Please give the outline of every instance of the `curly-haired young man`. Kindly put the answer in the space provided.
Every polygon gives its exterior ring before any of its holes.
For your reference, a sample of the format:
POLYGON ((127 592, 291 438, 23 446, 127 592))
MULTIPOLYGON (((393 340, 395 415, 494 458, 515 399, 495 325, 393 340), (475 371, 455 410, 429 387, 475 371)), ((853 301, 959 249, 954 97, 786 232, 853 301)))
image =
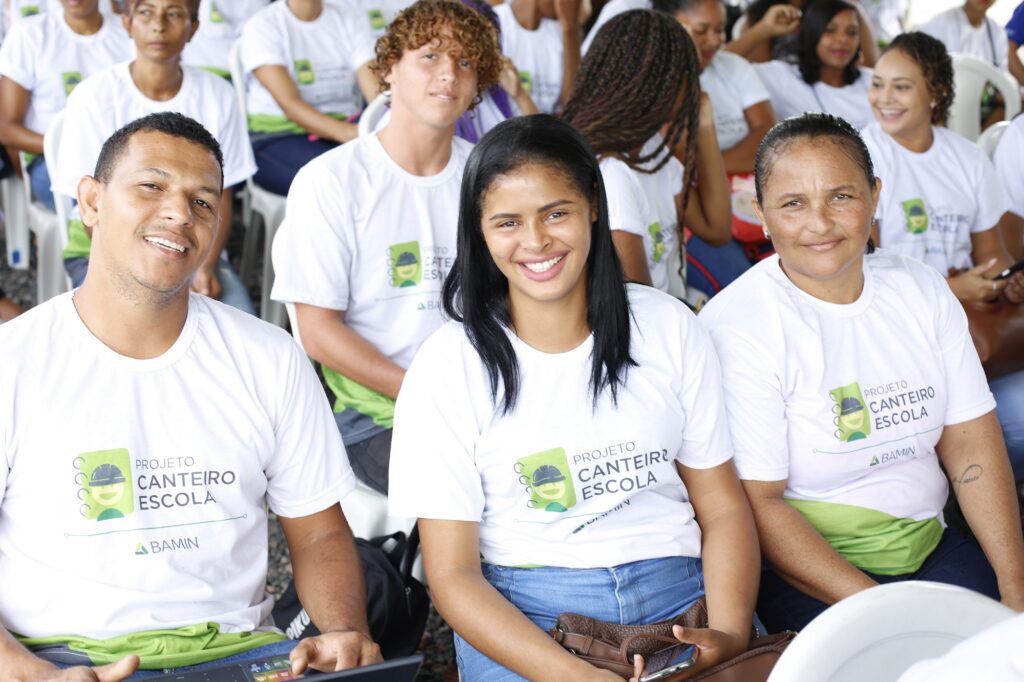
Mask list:
POLYGON ((375 69, 381 88, 391 91, 391 117, 385 128, 318 157, 299 172, 290 188, 286 218, 279 232, 273 299, 295 304, 299 330, 307 353, 323 365, 325 379, 336 396, 335 415, 357 476, 379 492, 386 492, 394 403, 407 366, 423 340, 442 324, 440 297, 442 283, 454 260, 459 188, 470 145, 453 137, 457 120, 497 78, 501 62, 494 27, 478 12, 452 0, 421 0, 400 13, 377 43, 375 69))

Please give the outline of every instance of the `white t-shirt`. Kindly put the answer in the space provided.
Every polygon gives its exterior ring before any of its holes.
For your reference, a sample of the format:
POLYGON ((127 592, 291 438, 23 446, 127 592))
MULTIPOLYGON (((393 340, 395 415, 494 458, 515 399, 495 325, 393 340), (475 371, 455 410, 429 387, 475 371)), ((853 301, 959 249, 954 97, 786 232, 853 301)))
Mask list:
POLYGON ((65 107, 69 93, 84 79, 96 72, 134 56, 134 45, 118 19, 104 18, 100 31, 91 35, 79 35, 68 26, 60 12, 48 12, 17 23, 6 38, 0 51, 0 74, 16 83, 32 94, 24 121, 25 128, 43 135, 53 116, 65 107))
POLYGON ((412 4, 409 0, 353 0, 326 0, 343 8, 354 8, 355 12, 361 15, 367 27, 376 39, 384 34, 387 27, 400 11, 412 4))
MULTIPOLYGON (((643 248, 654 287, 667 292, 668 284, 667 262, 670 250, 678 247, 678 236, 667 229, 648 194, 648 189, 654 192, 662 190, 676 178, 669 175, 659 178, 633 170, 623 161, 608 156, 599 161, 607 197, 609 225, 612 230, 620 230, 639 236, 643 239, 643 248), (641 180, 641 176, 647 176, 647 187, 641 180)), ((682 181, 679 175, 678 188, 682 188, 682 181)), ((669 168, 668 173, 673 175, 675 168, 669 168)))
POLYGON ((512 12, 511 1, 492 7, 499 19, 501 30, 501 46, 503 54, 510 58, 519 72, 521 82, 541 112, 552 114, 561 109, 560 99, 563 80, 563 46, 562 30, 558 21, 542 17, 537 30, 529 30, 520 25, 512 12))
POLYGON ((1003 27, 987 16, 978 28, 971 25, 962 6, 952 8, 937 15, 915 29, 932 36, 941 41, 949 53, 960 53, 972 55, 1005 71, 1008 71, 1008 38, 1003 27))
MULTIPOLYGON (((63 7, 60 0, 3 0, 0 4, 3 8, 1 23, 7 32, 21 20, 35 15, 50 13, 62 15, 63 7)), ((113 10, 110 0, 99 0, 99 10, 107 18, 112 18, 120 23, 120 17, 113 10)))
POLYGON ((322 113, 347 117, 363 109, 363 102, 356 79, 356 70, 374 58, 375 37, 353 9, 325 3, 319 17, 312 21, 302 21, 293 15, 286 2, 274 2, 253 16, 246 24, 242 34, 241 55, 247 83, 247 109, 250 130, 262 132, 302 132, 302 128, 288 119, 269 91, 262 86, 252 72, 260 66, 275 65, 285 67, 295 84, 302 99, 322 113))
POLYGON ((224 159, 224 187, 230 187, 250 177, 256 170, 252 149, 241 120, 232 87, 224 79, 194 67, 182 66, 183 78, 179 93, 169 100, 157 101, 145 97, 134 84, 129 71, 129 62, 124 62, 99 72, 82 82, 69 97, 57 163, 51 167, 54 190, 74 198, 79 180, 83 175, 92 174, 103 143, 117 130, 133 120, 152 113, 170 111, 181 113, 200 122, 220 144, 224 159))
POLYGON ((855 4, 859 4, 869 19, 875 40, 889 42, 904 31, 902 22, 909 9, 910 0, 854 0, 855 4))
POLYGON ((6 360, 0 376, 0 580, 11 587, 0 598, 0 620, 5 628, 26 636, 76 635, 101 639, 127 633, 215 621, 224 632, 247 631, 268 624, 273 600, 265 591, 268 556, 266 504, 283 517, 302 517, 331 507, 355 485, 319 382, 304 355, 283 331, 203 296, 191 294, 185 327, 172 347, 156 359, 136 360, 117 354, 92 335, 77 314, 71 292, 47 301, 0 329, 0 355, 6 360))
POLYGON ((1005 130, 993 155, 993 162, 1007 197, 1010 203, 1009 209, 1020 216, 1024 216, 1024 167, 1020 164, 1024 156, 1024 117, 1018 116, 1012 121, 1010 126, 1005 130))
POLYGON ((586 36, 581 46, 581 56, 586 54, 601 28, 611 19, 620 14, 633 10, 648 10, 652 9, 652 4, 650 0, 612 0, 601 8, 600 12, 595 22, 586 36))
POLYGON ((880 250, 864 258, 864 288, 856 302, 843 306, 822 301, 798 289, 782 271, 777 254, 761 262, 708 302, 698 317, 711 334, 722 363, 727 408, 738 473, 745 480, 786 481, 785 497, 853 564, 876 573, 907 573, 933 550, 941 534, 942 510, 947 498, 947 481, 934 450, 944 427, 979 417, 996 407, 967 328, 966 314, 937 271, 892 251, 880 250))
MULTIPOLYGON (((276 277, 271 296, 276 300, 345 311, 345 324, 398 365, 407 368, 420 344, 442 324, 441 288, 455 257, 461 175, 472 146, 456 137, 452 142, 452 155, 444 171, 426 178, 407 173, 388 155, 375 134, 360 137, 316 158, 299 171, 289 191, 285 218, 277 234, 280 259, 275 265, 276 277)), ((378 426, 391 427, 394 401, 324 367, 325 378, 338 398, 335 411, 351 408, 372 419, 378 426)))
POLYGON ((769 93, 751 64, 741 56, 720 49, 701 74, 700 79, 701 87, 710 97, 715 116, 716 131, 720 149, 724 151, 732 148, 747 136, 750 131, 745 115, 745 110, 755 105, 770 100, 769 93))
MULTIPOLYGON (((667 293, 670 289, 669 282, 673 274, 669 272, 669 267, 678 267, 678 262, 674 262, 671 254, 679 249, 679 237, 681 229, 678 223, 677 198, 682 192, 685 175, 684 165, 667 150, 669 161, 653 174, 639 172, 635 174, 660 225, 652 232, 649 225, 648 235, 652 240, 647 250, 649 270, 651 274, 653 286, 667 293), (655 236, 660 231, 661 237, 655 236)), ((643 147, 642 154, 652 153, 657 145, 661 144, 661 134, 657 134, 643 147)), ((657 163, 653 161, 646 167, 653 168, 657 163)), ((645 241, 645 250, 648 245, 645 241)))
POLYGON ((873 73, 869 68, 860 67, 860 77, 850 85, 838 88, 819 81, 812 86, 803 80, 796 65, 774 60, 769 62, 752 65, 762 82, 769 92, 773 108, 778 120, 808 112, 824 112, 845 118, 854 128, 860 129, 874 121, 867 95, 873 73))
POLYGON ((864 129, 861 134, 871 154, 876 176, 882 180, 882 189, 876 214, 879 224, 881 245, 924 261, 946 275, 949 268, 966 268, 973 266, 971 234, 993 228, 1010 207, 992 163, 976 145, 946 128, 932 127, 934 142, 930 149, 922 153, 912 152, 895 141, 876 123, 864 129))
POLYGON ((390 515, 479 522, 480 551, 485 562, 510 566, 530 564, 579 568, 603 567, 663 556, 701 556, 701 534, 674 462, 702 470, 729 461, 731 450, 722 405, 719 366, 708 337, 682 303, 652 288, 627 284, 631 309, 631 354, 639 366, 631 367, 613 405, 608 391, 603 392, 594 408, 590 391, 592 337, 570 352, 552 354, 541 352, 509 334, 518 362, 521 385, 515 410, 506 415, 492 405, 487 373, 461 324, 450 322, 425 342, 405 377, 397 404, 391 454, 389 509, 390 515))
POLYGON ((268 4, 270 0, 200 0, 199 15, 199 29, 186 46, 182 54, 182 62, 200 68, 211 70, 219 75, 226 76, 230 74, 229 54, 232 46, 241 36, 243 27, 248 19, 268 4))

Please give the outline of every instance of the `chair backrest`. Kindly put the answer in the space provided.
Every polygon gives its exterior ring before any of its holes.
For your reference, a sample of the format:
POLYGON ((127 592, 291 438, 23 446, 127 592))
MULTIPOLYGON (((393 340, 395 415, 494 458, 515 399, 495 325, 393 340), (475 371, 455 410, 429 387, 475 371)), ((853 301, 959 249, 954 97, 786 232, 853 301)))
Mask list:
POLYGON ((371 133, 377 128, 378 123, 388 110, 390 101, 390 97, 381 93, 365 108, 360 117, 358 125, 358 135, 361 136, 371 133))
POLYGON ((976 143, 990 158, 992 158, 1002 136, 1011 125, 1011 121, 999 121, 991 126, 981 133, 976 143))
POLYGON ((914 662, 943 655, 955 644, 1014 615, 1013 610, 981 594, 961 587, 924 581, 907 581, 876 586, 847 598, 830 607, 804 628, 785 651, 768 678, 768 682, 805 682, 809 680, 836 682, 895 682, 914 662))
MULTIPOLYGON (((50 163, 55 163, 60 145, 66 109, 62 109, 52 119, 45 133, 43 142, 45 159, 50 163)), ((56 214, 58 218, 59 232, 62 249, 67 246, 68 236, 68 223, 72 208, 72 198, 64 195, 54 189, 53 194, 56 214)))
POLYGON ((1004 100, 1004 120, 1011 120, 1020 110, 1020 92, 1017 83, 1012 76, 989 63, 972 55, 955 53, 951 55, 954 74, 955 97, 950 113, 948 127, 971 141, 976 141, 981 134, 981 99, 986 83, 991 82, 1004 100))
MULTIPOLYGON (((271 247, 271 260, 275 271, 277 271, 282 263, 284 243, 282 239, 282 231, 278 230, 274 235, 271 247)), ((305 351, 301 338, 297 321, 296 309, 294 303, 286 302, 285 306, 292 335, 297 344, 305 351)))

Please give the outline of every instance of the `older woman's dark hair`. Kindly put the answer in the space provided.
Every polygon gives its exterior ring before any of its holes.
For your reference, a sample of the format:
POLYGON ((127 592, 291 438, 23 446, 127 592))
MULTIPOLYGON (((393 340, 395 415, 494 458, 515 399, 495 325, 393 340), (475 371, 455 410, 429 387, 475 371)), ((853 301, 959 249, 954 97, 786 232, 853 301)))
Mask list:
POLYGON ((943 43, 930 35, 916 31, 898 35, 882 53, 898 50, 918 64, 922 71, 929 91, 935 103, 931 116, 932 125, 942 126, 947 123, 949 112, 954 100, 955 92, 952 61, 943 43))
MULTIPOLYGON (((762 140, 755 158, 755 190, 758 203, 763 206, 764 191, 775 163, 797 140, 808 140, 814 142, 829 141, 837 151, 844 154, 860 168, 869 186, 874 187, 876 179, 870 153, 858 131, 843 118, 825 113, 806 113, 799 116, 790 117, 775 125, 762 140)), ((867 243, 867 253, 872 253, 876 247, 870 237, 867 243)), ((829 149, 822 147, 821 154, 828 153, 829 149)))
MULTIPOLYGON (((817 0, 808 7, 803 15, 797 37, 797 53, 798 67, 804 81, 811 86, 820 80, 821 62, 817 52, 818 45, 829 24, 835 16, 844 11, 853 11, 860 23, 862 17, 854 5, 844 0, 817 0)), ((853 83, 862 75, 857 65, 861 50, 859 40, 857 46, 849 62, 843 70, 843 81, 847 86, 853 83)))
POLYGON ((498 405, 499 382, 504 391, 500 400, 503 413, 514 410, 519 390, 519 374, 517 357, 506 331, 511 322, 508 299, 508 282, 489 253, 482 233, 482 207, 485 196, 496 181, 528 165, 541 165, 563 175, 581 195, 588 198, 598 217, 591 224, 591 244, 586 266, 587 320, 593 335, 592 368, 590 385, 594 404, 604 389, 610 389, 613 402, 630 366, 636 364, 630 355, 630 313, 623 275, 609 229, 606 196, 597 159, 584 138, 567 123, 549 115, 539 114, 506 120, 488 132, 474 148, 465 167, 461 189, 456 260, 443 286, 443 305, 448 316, 463 323, 467 335, 488 372, 493 403, 498 405))

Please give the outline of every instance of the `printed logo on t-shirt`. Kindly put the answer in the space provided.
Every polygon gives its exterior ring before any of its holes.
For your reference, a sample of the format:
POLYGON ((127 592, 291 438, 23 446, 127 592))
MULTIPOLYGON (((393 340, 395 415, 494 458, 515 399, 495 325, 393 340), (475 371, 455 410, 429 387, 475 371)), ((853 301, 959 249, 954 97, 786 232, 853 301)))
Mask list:
POLYGON ((421 283, 423 278, 422 261, 420 246, 418 241, 411 241, 392 245, 388 250, 388 254, 390 266, 389 280, 392 287, 400 288, 416 286, 421 283))
POLYGON ((23 18, 40 14, 40 9, 38 5, 25 5, 20 8, 20 16, 23 18))
POLYGON ((923 234, 928 228, 929 221, 926 207, 922 199, 911 199, 900 203, 904 212, 907 231, 912 234, 923 234))
POLYGON ((297 82, 301 85, 312 85, 316 80, 314 71, 311 63, 308 59, 294 60, 294 67, 297 82))
POLYGON ((381 31, 385 29, 387 25, 386 19, 383 12, 378 9, 371 9, 367 11, 367 13, 372 31, 381 31))
POLYGON ((77 71, 71 72, 64 72, 61 74, 62 78, 65 96, 69 96, 76 86, 82 81, 82 77, 81 73, 77 71))
POLYGON ((828 393, 834 402, 833 411, 835 415, 833 422, 837 427, 835 434, 840 441, 847 442, 865 439, 871 432, 871 414, 868 409, 858 383, 853 383, 833 389, 828 393))
POLYGON ((648 233, 652 236, 653 248, 652 259, 654 263, 659 263, 664 254, 665 248, 664 238, 662 224, 658 221, 648 226, 648 233))
POLYGON ((528 94, 532 94, 533 88, 533 81, 532 74, 528 71, 523 71, 519 71, 519 76, 520 82, 523 88, 528 94))
POLYGON ((210 7, 209 18, 212 23, 224 23, 224 18, 215 3, 211 2, 210 7))
POLYGON ((523 457, 513 467, 519 475, 519 481, 526 487, 529 497, 527 504, 531 509, 541 509, 548 512, 563 512, 574 506, 577 500, 567 457, 564 448, 555 448, 523 457))
POLYGON ((81 453, 72 461, 78 472, 74 478, 80 487, 78 495, 82 502, 79 511, 85 518, 100 521, 123 518, 134 512, 134 493, 131 479, 130 458, 126 448, 81 453))

